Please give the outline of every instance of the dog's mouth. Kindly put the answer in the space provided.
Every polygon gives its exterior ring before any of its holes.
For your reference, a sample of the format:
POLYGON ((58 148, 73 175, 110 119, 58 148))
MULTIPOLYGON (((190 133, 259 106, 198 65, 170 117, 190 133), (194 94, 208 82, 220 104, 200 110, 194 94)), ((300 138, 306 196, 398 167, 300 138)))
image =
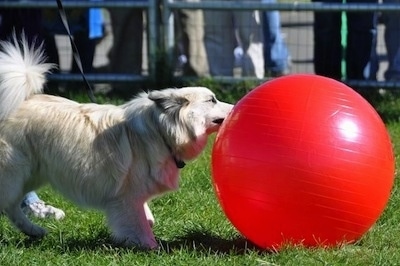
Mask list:
POLYGON ((221 118, 213 120, 213 123, 218 124, 219 124, 219 125, 223 123, 224 119, 225 118, 221 118))
POLYGON ((218 131, 218 130, 223 122, 224 120, 224 118, 220 118, 212 120, 212 125, 210 125, 210 127, 206 130, 207 134, 210 134, 214 132, 218 131))

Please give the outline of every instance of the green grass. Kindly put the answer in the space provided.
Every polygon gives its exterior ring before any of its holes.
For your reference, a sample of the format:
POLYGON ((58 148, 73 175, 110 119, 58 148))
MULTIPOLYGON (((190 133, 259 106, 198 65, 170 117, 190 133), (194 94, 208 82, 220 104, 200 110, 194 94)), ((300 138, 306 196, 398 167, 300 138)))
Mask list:
MULTIPOLYGON (((0 265, 198 265, 353 265, 398 265, 400 261, 400 194, 398 177, 396 179, 391 198, 384 212, 376 224, 357 243, 333 248, 284 247, 278 254, 260 250, 244 239, 240 235, 223 214, 213 191, 210 170, 211 148, 213 139, 211 139, 206 151, 196 160, 187 164, 181 175, 180 189, 155 200, 150 204, 157 219, 154 232, 161 245, 160 250, 149 252, 132 249, 117 247, 112 244, 103 214, 94 211, 81 209, 62 198, 48 187, 41 189, 39 193, 43 199, 65 210, 66 218, 61 221, 35 219, 36 222, 49 229, 49 234, 41 240, 31 240, 15 230, 4 217, 0 217, 0 265)), ((387 124, 394 146, 397 164, 399 163, 400 145, 400 101, 396 94, 389 94, 384 97, 374 98, 372 102, 387 124)), ((99 101, 111 101, 105 98, 99 101)))

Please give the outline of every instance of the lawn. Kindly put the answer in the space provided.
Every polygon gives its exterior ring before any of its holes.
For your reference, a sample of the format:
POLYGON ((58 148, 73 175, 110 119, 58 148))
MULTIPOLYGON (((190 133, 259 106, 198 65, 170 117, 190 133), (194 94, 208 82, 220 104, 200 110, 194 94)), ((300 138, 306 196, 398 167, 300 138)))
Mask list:
MULTIPOLYGON (((113 246, 102 213, 77 207, 61 197, 47 186, 38 192, 43 199, 66 211, 66 218, 61 221, 35 219, 35 221, 48 229, 49 233, 43 240, 31 240, 15 230, 4 217, 0 217, 0 265, 136 265, 291 265, 398 265, 400 261, 400 194, 398 177, 396 179, 391 198, 384 212, 376 224, 357 243, 333 248, 310 248, 287 246, 277 253, 260 250, 244 239, 229 222, 221 210, 213 190, 210 169, 210 161, 213 139, 211 139, 206 151, 197 159, 187 164, 181 175, 180 189, 155 200, 151 204, 156 220, 154 231, 160 243, 160 250, 149 252, 113 246)), ((374 98, 373 103, 385 121, 392 138, 395 154, 400 154, 400 97, 395 93, 388 93, 384 97, 374 98)), ((396 156, 397 164, 400 156, 396 156)))

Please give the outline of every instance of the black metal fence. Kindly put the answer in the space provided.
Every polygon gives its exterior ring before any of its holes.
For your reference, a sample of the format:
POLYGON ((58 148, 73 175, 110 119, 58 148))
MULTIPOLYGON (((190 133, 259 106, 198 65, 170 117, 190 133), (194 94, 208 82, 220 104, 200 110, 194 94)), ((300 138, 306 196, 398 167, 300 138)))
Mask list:
MULTIPOLYGON (((283 27, 287 26, 294 34, 302 34, 306 31, 312 31, 312 12, 344 11, 361 12, 376 11, 383 12, 400 12, 400 4, 347 4, 296 2, 282 2, 271 4, 266 4, 259 1, 201 1, 197 2, 187 1, 158 0, 136 1, 122 1, 104 0, 102 1, 63 1, 64 9, 96 7, 106 8, 132 8, 141 9, 146 13, 145 44, 144 55, 147 70, 146 74, 140 75, 116 73, 93 73, 87 74, 87 79, 93 83, 114 82, 142 82, 155 78, 157 66, 159 51, 170 51, 175 44, 173 11, 178 9, 221 10, 277 10, 282 12, 284 18, 290 18, 290 21, 282 21, 283 27), (299 18, 306 17, 306 23, 299 18)), ((312 65, 312 49, 313 43, 312 36, 308 34, 308 38, 293 37, 290 42, 294 64, 298 64, 298 68, 294 67, 294 72, 312 72, 312 67, 301 67, 307 64, 312 65), (303 46, 307 49, 297 49, 303 46)), ((35 1, 0 1, 0 8, 57 8, 56 0, 46 1, 35 1)), ((387 81, 379 77, 377 81, 355 80, 345 80, 349 85, 382 88, 395 88, 400 87, 400 82, 387 81)), ((62 74, 51 74, 50 79, 58 81, 76 81, 81 80, 81 75, 64 73, 62 74)), ((220 77, 227 81, 236 81, 250 78, 220 77)), ((385 62, 385 51, 382 45, 379 49, 380 56, 385 62)), ((175 60, 172 55, 167 60, 175 60)))

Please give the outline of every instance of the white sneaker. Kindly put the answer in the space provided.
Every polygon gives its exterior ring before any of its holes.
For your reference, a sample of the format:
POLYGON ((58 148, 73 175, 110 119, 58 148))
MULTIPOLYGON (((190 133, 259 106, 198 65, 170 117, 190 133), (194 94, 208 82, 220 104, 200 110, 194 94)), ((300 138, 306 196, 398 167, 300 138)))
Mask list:
POLYGON ((60 209, 54 207, 50 205, 48 205, 44 202, 40 200, 39 200, 23 207, 22 206, 23 212, 27 215, 32 215, 36 217, 43 218, 47 218, 52 217, 56 219, 56 220, 60 220, 64 218, 65 217, 65 213, 60 209))

